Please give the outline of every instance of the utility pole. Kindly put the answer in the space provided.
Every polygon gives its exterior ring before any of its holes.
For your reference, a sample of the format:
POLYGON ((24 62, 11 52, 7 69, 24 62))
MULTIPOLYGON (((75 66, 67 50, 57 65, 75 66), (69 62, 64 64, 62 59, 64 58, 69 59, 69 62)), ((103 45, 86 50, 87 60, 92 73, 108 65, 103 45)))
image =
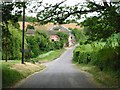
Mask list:
POLYGON ((25 26, 25 2, 23 0, 23 26, 22 39, 22 62, 20 63, 24 64, 24 38, 25 26))

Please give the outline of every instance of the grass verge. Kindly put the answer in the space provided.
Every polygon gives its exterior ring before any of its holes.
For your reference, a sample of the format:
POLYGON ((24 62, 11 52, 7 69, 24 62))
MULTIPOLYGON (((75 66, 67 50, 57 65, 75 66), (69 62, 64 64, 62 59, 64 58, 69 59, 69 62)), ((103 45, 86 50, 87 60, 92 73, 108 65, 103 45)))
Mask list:
POLYGON ((10 87, 14 85, 19 81, 24 78, 25 78, 33 73, 44 69, 45 67, 45 66, 35 63, 37 64, 34 64, 25 62, 25 64, 21 64, 20 61, 16 60, 11 60, 13 61, 9 60, 6 64, 6 62, 2 62, 1 66, 2 64, 2 86, 3 88, 10 87))
POLYGON ((2 83, 3 87, 10 87, 12 86, 19 81, 24 78, 25 78, 33 73, 44 69, 46 67, 40 64, 34 62, 46 62, 51 61, 59 57, 65 50, 66 49, 61 49, 59 50, 51 51, 47 53, 41 55, 36 58, 32 58, 30 61, 32 61, 32 63, 25 62, 25 64, 21 64, 21 61, 17 60, 8 60, 7 64, 6 62, 2 62, 2 64, 1 63, 0 65, 2 65, 2 76, 3 76, 2 79, 2 83))
POLYGON ((59 57, 60 57, 60 56, 65 50, 66 49, 61 49, 59 50, 51 51, 47 53, 40 55, 36 58, 32 58, 30 61, 43 63, 44 62, 48 62, 53 60, 59 57))
POLYGON ((99 83, 101 87, 112 88, 120 88, 120 83, 119 85, 120 81, 120 77, 118 73, 113 71, 101 71, 95 66, 88 64, 89 65, 83 64, 79 64, 74 62, 72 63, 76 64, 77 67, 81 70, 89 73, 93 75, 94 80, 99 83))

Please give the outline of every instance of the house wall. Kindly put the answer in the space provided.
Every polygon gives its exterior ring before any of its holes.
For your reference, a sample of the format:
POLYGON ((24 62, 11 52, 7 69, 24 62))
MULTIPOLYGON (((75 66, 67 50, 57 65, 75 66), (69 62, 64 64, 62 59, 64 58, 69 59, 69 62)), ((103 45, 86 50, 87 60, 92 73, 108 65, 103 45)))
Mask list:
POLYGON ((50 40, 53 41, 59 41, 59 37, 56 35, 50 35, 50 40))
POLYGON ((73 46, 75 44, 75 40, 74 35, 70 34, 69 35, 68 42, 69 46, 73 46))

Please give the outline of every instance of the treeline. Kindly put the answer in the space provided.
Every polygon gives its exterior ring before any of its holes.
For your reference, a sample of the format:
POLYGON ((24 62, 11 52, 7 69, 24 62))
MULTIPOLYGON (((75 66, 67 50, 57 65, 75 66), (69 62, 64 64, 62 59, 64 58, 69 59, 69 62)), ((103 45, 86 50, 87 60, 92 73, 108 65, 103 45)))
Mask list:
MULTIPOLYGON (((66 33, 62 32, 57 33, 57 34, 60 38, 60 40, 58 41, 54 41, 54 42, 50 40, 50 38, 49 34, 45 33, 47 32, 41 31, 38 30, 38 32, 37 30, 34 36, 26 36, 25 34, 25 45, 24 43, 25 49, 25 57, 26 59, 30 58, 34 58, 41 54, 45 53, 52 50, 61 49, 65 46, 63 45, 69 41, 67 41, 68 35, 66 33)), ((8 25, 9 31, 9 37, 7 41, 8 47, 8 59, 10 60, 21 59, 22 56, 21 51, 22 34, 22 31, 20 29, 16 28, 15 24, 13 27, 13 25, 10 21, 9 23, 9 27, 8 25)), ((6 58, 6 38, 4 37, 5 35, 6 37, 5 32, 3 32, 2 45, 3 46, 2 49, 2 59, 5 60, 6 58)))
POLYGON ((120 69, 120 59, 119 61, 120 55, 120 48, 119 44, 120 42, 117 42, 118 38, 120 41, 120 33, 112 35, 110 38, 108 38, 106 42, 93 42, 89 44, 80 44, 80 46, 75 49, 74 52, 74 57, 73 59, 75 62, 87 64, 91 64, 97 66, 101 71, 105 70, 109 71, 113 70, 111 71, 117 71, 119 72, 120 71, 119 67, 120 69))
POLYGON ((119 15, 118 13, 115 13, 114 8, 112 12, 112 10, 108 12, 104 12, 100 15, 87 18, 85 18, 87 19, 80 24, 84 27, 84 30, 80 32, 80 30, 76 31, 77 30, 73 30, 74 34, 80 45, 74 51, 74 55, 73 60, 76 62, 81 63, 94 65, 100 69, 102 71, 106 70, 107 71, 114 71, 119 73, 118 76, 120 73, 120 42, 120 37, 119 26, 117 21, 118 21, 117 19, 119 15), (85 37, 84 40, 80 38, 83 38, 79 36, 83 36, 85 37), (114 17, 112 14, 112 13, 116 15, 114 17))
MULTIPOLYGON (((25 16, 25 22, 37 22, 37 18, 35 17, 29 16, 25 16)), ((22 21, 22 17, 23 16, 19 17, 18 21, 22 21)))
POLYGON ((61 49, 64 47, 64 43, 67 43, 66 37, 67 39, 68 37, 65 33, 61 32, 60 34, 58 33, 60 35, 64 35, 62 36, 60 36, 60 41, 50 41, 50 38, 48 34, 42 31, 37 31, 35 35, 36 36, 30 36, 26 37, 26 40, 28 44, 28 50, 30 50, 30 51, 26 57, 27 58, 29 58, 30 55, 32 58, 36 57, 41 54, 52 50, 61 49))
MULTIPOLYGON (((73 60, 76 62, 85 64, 89 64, 97 66, 101 71, 105 70, 110 71, 112 70, 113 71, 119 72, 120 74, 120 64, 119 66, 120 62, 120 33, 116 33, 118 34, 113 34, 108 38, 104 41, 94 41, 90 43, 90 41, 88 37, 87 38, 87 35, 85 39, 80 39, 80 37, 79 38, 80 42, 79 40, 80 47, 79 45, 74 51, 73 60)), ((77 31, 75 34, 77 34, 74 36, 77 36, 78 35, 77 31)), ((78 34, 81 36, 84 36, 84 34, 82 35, 80 35, 81 33, 78 34)))
MULTIPOLYGON (((21 49, 22 35, 21 30, 17 28, 16 27, 17 23, 14 27, 12 23, 13 22, 8 22, 10 23, 8 27, 9 28, 9 32, 8 30, 6 35, 5 29, 6 31, 6 27, 3 27, 2 31, 3 29, 2 34, 2 60, 6 59, 6 49, 8 54, 7 56, 9 60, 10 58, 10 60, 13 59, 20 59, 22 55, 21 54, 21 49), (6 48, 6 44, 8 48, 7 50, 6 48), (7 34, 7 38, 6 37, 7 34), (7 40, 7 43, 6 41, 7 40)), ((26 42, 25 45, 26 46, 27 46, 26 42)))
MULTIPOLYGON (((80 45, 80 46, 76 48, 74 52, 74 56, 73 60, 79 63, 90 64, 97 66, 101 71, 107 70, 108 71, 118 71, 120 74, 120 58, 120 29, 119 20, 118 20, 120 17, 120 12, 118 12, 118 8, 117 3, 116 5, 110 6, 106 8, 103 12, 99 12, 99 14, 95 16, 87 17, 86 18, 84 21, 79 24, 82 26, 83 26, 83 36, 84 34, 86 38, 82 41, 82 40, 79 41, 80 45)), ((77 34, 77 33, 78 32, 74 33, 77 34)), ((80 33, 79 35, 81 36, 80 33)))

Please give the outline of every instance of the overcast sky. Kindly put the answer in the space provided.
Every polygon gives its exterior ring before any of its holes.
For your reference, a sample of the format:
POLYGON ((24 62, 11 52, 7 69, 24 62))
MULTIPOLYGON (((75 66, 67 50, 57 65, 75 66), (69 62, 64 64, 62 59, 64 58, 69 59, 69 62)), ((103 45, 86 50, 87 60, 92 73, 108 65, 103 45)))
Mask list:
MULTIPOLYGON (((71 6, 73 6, 78 3, 81 2, 85 2, 85 0, 67 0, 64 4, 71 6)), ((47 3, 50 4, 55 4, 64 0, 43 0, 43 4, 47 3)), ((31 16, 35 16, 37 15, 33 13, 33 15, 31 12, 31 14, 27 11, 26 10, 26 15, 31 16)), ((28 5, 28 9, 29 9, 36 4, 34 3, 35 1, 31 4, 30 8, 28 5)), ((42 0, 37 0, 37 2, 40 2, 42 0)))
MULTIPOLYGON (((65 4, 71 6, 73 6, 78 3, 82 3, 86 1, 84 0, 66 0, 68 1, 64 2, 63 6, 65 4)), ((43 0, 44 5, 46 3, 51 4, 55 4, 64 0, 43 0)), ((29 13, 27 9, 26 11, 26 15, 29 16, 34 16, 35 18, 36 14, 32 13, 29 13)), ((28 6, 28 9, 32 9, 30 8, 35 5, 35 1, 40 2, 42 0, 34 0, 34 2, 30 5, 32 6, 28 6)), ((101 0, 93 0, 99 2, 101 0)))
MULTIPOLYGON (((71 6, 73 6, 78 3, 82 3, 86 1, 84 0, 67 0, 64 4, 71 6)), ((62 1, 64 0, 43 0, 44 5, 45 3, 52 4, 54 4, 62 1)), ((28 16, 32 16, 35 17, 37 15, 34 13, 29 13, 27 9, 26 12, 27 17, 28 16)), ((96 13, 90 13, 86 16, 90 17, 88 16, 96 16, 98 14, 96 13)), ((29 9, 36 4, 34 3, 32 3, 31 6, 28 7, 29 9)), ((78 21, 83 21, 85 19, 83 15, 83 18, 80 20, 78 21)), ((102 0, 93 0, 96 1, 98 3, 102 0)), ((42 1, 41 0, 37 0, 37 3, 38 2, 42 1)), ((36 1, 36 0, 32 0, 35 1, 36 1)), ((109 0, 107 0, 107 1, 108 1, 109 0)))

